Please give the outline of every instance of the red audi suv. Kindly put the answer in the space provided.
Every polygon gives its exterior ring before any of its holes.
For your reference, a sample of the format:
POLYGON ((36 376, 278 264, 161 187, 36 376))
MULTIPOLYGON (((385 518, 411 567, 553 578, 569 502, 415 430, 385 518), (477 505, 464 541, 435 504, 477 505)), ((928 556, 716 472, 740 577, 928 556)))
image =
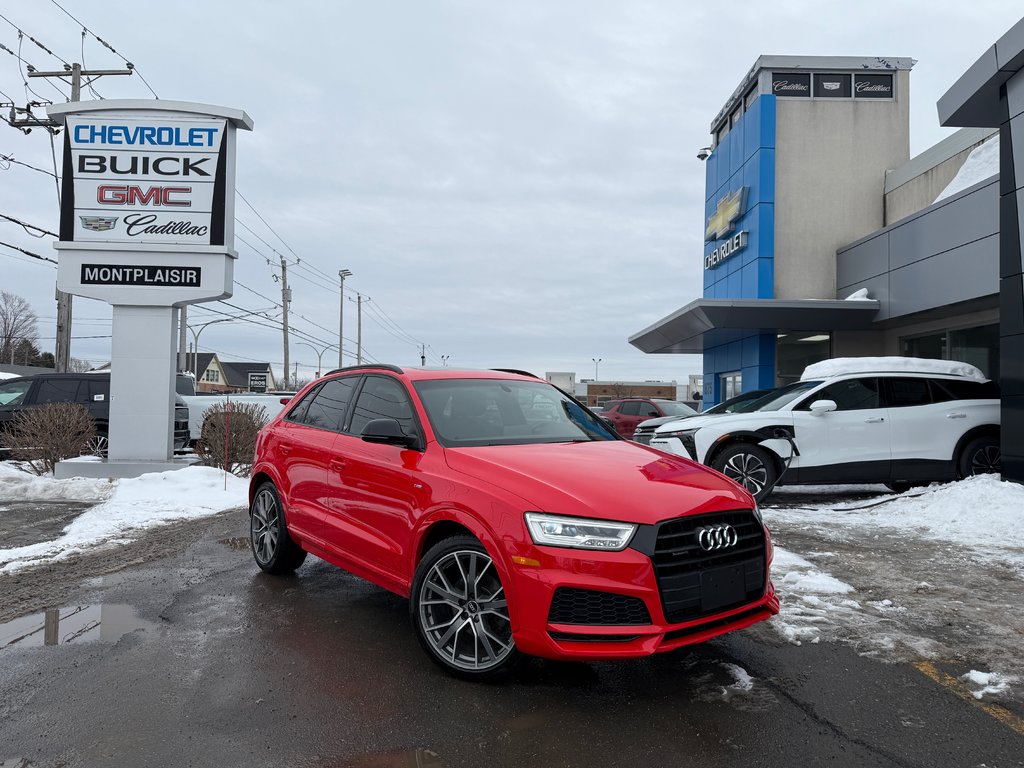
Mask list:
POLYGON ((339 369, 305 387, 259 434, 250 491, 251 544, 258 567, 274 575, 295 571, 310 553, 409 599, 413 628, 427 654, 449 672, 474 679, 507 672, 524 654, 559 659, 593 660, 643 656, 699 642, 771 617, 780 606, 768 574, 774 550, 754 500, 744 489, 706 466, 619 438, 602 420, 553 385, 522 372, 403 369, 386 364, 339 369))

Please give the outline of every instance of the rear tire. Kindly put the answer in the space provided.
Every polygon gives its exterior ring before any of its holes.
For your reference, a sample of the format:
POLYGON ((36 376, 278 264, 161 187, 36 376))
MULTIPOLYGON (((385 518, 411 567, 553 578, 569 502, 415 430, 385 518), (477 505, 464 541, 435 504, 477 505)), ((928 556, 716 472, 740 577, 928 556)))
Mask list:
POLYGON ((273 483, 268 481, 259 486, 254 496, 250 511, 250 544, 257 564, 263 571, 276 575, 292 573, 304 562, 307 553, 294 542, 288 533, 282 504, 278 493, 273 483))
POLYGON ((716 456, 712 464, 713 468, 735 481, 753 495, 756 501, 760 503, 769 496, 778 478, 778 474, 773 459, 766 449, 747 443, 738 443, 726 448, 716 456))
POLYGON ((440 541, 424 555, 417 568, 410 596, 410 613, 416 637, 431 659, 450 674, 472 680, 485 680, 507 675, 521 660, 522 656, 514 646, 506 594, 493 561, 479 541, 472 536, 460 535, 440 541))
POLYGON ((914 486, 908 482, 891 482, 884 485, 892 492, 896 494, 903 494, 909 490, 914 486))
POLYGON ((960 477, 964 478, 982 474, 1001 473, 1001 447, 998 439, 991 436, 983 436, 973 440, 966 445, 959 458, 958 467, 960 477))

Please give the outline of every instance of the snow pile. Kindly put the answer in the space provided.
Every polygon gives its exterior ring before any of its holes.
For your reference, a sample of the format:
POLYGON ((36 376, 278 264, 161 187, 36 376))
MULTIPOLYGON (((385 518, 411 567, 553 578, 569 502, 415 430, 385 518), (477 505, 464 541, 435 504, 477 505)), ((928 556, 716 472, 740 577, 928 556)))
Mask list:
POLYGON ((853 587, 820 570, 809 561, 789 551, 775 547, 771 576, 781 601, 780 613, 770 623, 787 641, 795 645, 801 645, 805 642, 816 643, 820 641, 822 628, 832 623, 843 614, 859 611, 861 607, 856 601, 841 597, 854 591, 853 587))
POLYGON ((987 673, 973 670, 959 678, 979 687, 971 694, 980 701, 984 696, 1000 694, 1008 691, 1009 683, 1017 681, 1015 677, 993 673, 987 673))
POLYGON ((1000 146, 999 133, 996 134, 974 149, 969 155, 964 164, 953 179, 933 202, 937 202, 954 195, 980 182, 999 174, 1000 170, 999 160, 1000 152, 1000 146))
MULTIPOLYGON (((1008 561, 1024 568, 1024 486, 1000 480, 997 475, 981 475, 956 482, 932 486, 917 493, 897 496, 883 502, 867 505, 857 501, 837 505, 828 511, 829 523, 862 532, 871 527, 904 531, 912 538, 922 537, 966 547, 979 559, 1008 561)), ((807 522, 807 511, 800 510, 772 509, 769 514, 776 519, 807 522)))
MULTIPOLYGON (((143 530, 180 520, 202 518, 228 509, 247 506, 248 480, 228 475, 226 491, 224 472, 208 467, 191 467, 181 470, 149 474, 136 478, 119 480, 109 498, 82 514, 66 527, 59 538, 48 542, 0 550, 0 574, 48 561, 60 560, 101 544, 126 543, 143 530)), ((45 484, 73 482, 36 478, 45 484)))
POLYGON ((20 502, 25 501, 46 501, 50 500, 92 502, 105 500, 115 488, 109 479, 72 478, 63 480, 56 480, 51 476, 39 476, 20 470, 15 462, 0 462, 0 501, 20 502))
POLYGON ((910 372, 961 376, 985 382, 986 378, 978 368, 972 365, 955 361, 893 356, 879 357, 836 358, 819 362, 806 367, 801 377, 801 381, 827 378, 839 375, 882 372, 910 372))
POLYGON ((871 300, 867 288, 863 288, 856 291, 850 295, 845 298, 845 301, 854 301, 871 300))
POLYGON ((17 374, 0 371, 0 380, 15 378, 19 378, 19 375, 17 374))

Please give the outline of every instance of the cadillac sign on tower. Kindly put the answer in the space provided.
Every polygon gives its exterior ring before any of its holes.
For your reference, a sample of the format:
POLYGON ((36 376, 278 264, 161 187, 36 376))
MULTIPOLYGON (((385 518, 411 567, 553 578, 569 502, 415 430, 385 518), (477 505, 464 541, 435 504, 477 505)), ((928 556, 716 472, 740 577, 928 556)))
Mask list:
MULTIPOLYGON (((120 465, 122 476, 146 468, 146 463, 172 461, 172 420, 178 307, 232 296, 235 253, 233 246, 235 130, 252 130, 252 120, 242 111, 216 106, 159 100, 106 100, 49 106, 50 117, 65 121, 58 277, 58 290, 113 304, 109 465, 120 465)), ((106 475, 120 471, 106 467, 106 475)))

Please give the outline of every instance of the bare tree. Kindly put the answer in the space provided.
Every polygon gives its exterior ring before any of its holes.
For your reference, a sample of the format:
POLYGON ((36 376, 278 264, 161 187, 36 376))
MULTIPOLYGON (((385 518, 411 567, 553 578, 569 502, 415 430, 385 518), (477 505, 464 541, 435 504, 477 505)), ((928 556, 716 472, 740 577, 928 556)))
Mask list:
POLYGON ((15 294, 4 291, 0 293, 0 361, 6 362, 10 360, 17 346, 21 343, 28 341, 34 346, 37 339, 37 318, 30 305, 25 299, 15 294))
POLYGON ((82 373, 91 371, 93 367, 89 361, 71 357, 67 371, 75 373, 82 373))

